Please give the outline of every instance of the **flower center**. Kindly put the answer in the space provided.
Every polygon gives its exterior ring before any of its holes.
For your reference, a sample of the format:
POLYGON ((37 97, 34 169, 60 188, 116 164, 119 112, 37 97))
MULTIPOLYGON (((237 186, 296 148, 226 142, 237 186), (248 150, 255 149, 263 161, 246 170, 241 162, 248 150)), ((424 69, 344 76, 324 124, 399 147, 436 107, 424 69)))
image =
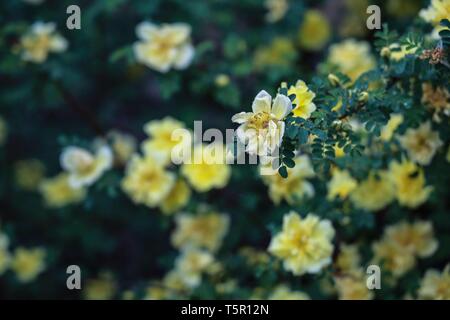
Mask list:
POLYGON ((269 113, 265 112, 261 112, 254 114, 248 121, 248 126, 255 129, 268 128, 271 117, 269 113))

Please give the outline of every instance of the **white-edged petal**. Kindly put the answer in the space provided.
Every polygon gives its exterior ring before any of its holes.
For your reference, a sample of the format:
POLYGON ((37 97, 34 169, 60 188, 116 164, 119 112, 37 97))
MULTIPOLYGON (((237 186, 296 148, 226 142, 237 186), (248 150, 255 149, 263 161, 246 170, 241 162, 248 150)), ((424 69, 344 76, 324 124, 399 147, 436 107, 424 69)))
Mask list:
POLYGON ((195 50, 193 46, 190 44, 186 44, 179 48, 174 63, 174 68, 181 70, 187 68, 191 63, 193 59, 195 54, 195 50))
POLYGON ((289 114, 292 110, 292 104, 290 99, 286 96, 281 94, 277 94, 276 98, 274 100, 271 113, 279 120, 281 120, 289 114))
POLYGON ((143 40, 151 40, 153 36, 153 35, 158 28, 157 26, 149 22, 144 21, 144 22, 139 23, 136 27, 136 33, 137 37, 143 40))
POLYGON ((241 112, 232 116, 231 121, 235 123, 241 124, 247 121, 253 114, 254 113, 248 112, 241 112))
POLYGON ((265 90, 261 90, 257 95, 254 100, 252 105, 252 109, 254 113, 265 112, 270 113, 271 109, 271 103, 272 99, 270 95, 265 90))

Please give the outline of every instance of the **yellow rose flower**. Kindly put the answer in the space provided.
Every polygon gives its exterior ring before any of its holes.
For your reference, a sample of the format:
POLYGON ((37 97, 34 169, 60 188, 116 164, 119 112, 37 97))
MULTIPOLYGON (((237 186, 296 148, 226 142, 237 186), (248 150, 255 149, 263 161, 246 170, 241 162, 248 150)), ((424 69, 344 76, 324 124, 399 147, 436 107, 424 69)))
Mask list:
POLYGON ((426 181, 425 180, 423 169, 412 162, 404 159, 401 163, 394 161, 390 163, 390 168, 389 170, 390 176, 394 184, 395 188, 396 197, 401 205, 411 208, 415 208, 426 202, 434 187, 429 186, 425 186, 426 181))
POLYGON ((181 214, 176 216, 175 220, 176 224, 176 228, 171 238, 173 246, 177 248, 192 247, 197 247, 206 249, 214 252, 219 249, 226 234, 229 228, 230 220, 228 215, 212 212, 210 213, 195 215, 181 214))
POLYGON ((189 187, 185 181, 179 178, 168 195, 162 202, 160 206, 161 209, 164 214, 171 214, 183 208, 189 201, 191 195, 191 191, 189 187))
POLYGON ((166 73, 173 68, 179 70, 186 69, 192 62, 195 52, 190 40, 191 28, 189 25, 182 23, 164 24, 158 26, 148 22, 142 22, 136 28, 136 33, 139 39, 133 46, 134 51, 137 61, 153 69, 162 73, 166 73))
POLYGON ((182 175, 186 178, 190 185, 198 192, 206 192, 214 188, 222 188, 226 186, 231 175, 231 171, 230 166, 226 164, 225 155, 225 148, 219 144, 207 146, 203 145, 198 145, 194 147, 194 155, 191 161, 186 161, 182 164, 181 171, 182 175), (217 150, 219 154, 215 154, 217 150))
POLYGON ((338 198, 342 199, 346 199, 351 192, 357 187, 357 182, 350 174, 347 170, 340 170, 337 168, 332 171, 332 176, 331 180, 327 184, 328 191, 327 198, 328 200, 332 200, 338 198))
POLYGON ((11 263, 11 268, 15 273, 17 277, 20 281, 24 283, 29 282, 35 279, 39 274, 45 270, 46 266, 45 261, 46 253, 43 248, 38 248, 28 249, 20 247, 15 250, 11 263))
POLYGON ((283 120, 292 110, 292 104, 290 100, 287 96, 278 93, 276 97, 272 102, 272 98, 266 91, 261 90, 255 98, 252 105, 252 112, 243 112, 236 114, 231 118, 233 122, 240 124, 236 132, 239 141, 246 146, 246 151, 250 154, 256 154, 264 156, 270 155, 281 143, 284 134, 285 124, 283 120))
POLYGON ((432 269, 427 271, 424 277, 421 281, 420 287, 418 291, 418 295, 420 299, 448 300, 450 300, 450 265, 447 265, 441 273, 437 270, 432 269))
POLYGON ((202 274, 213 264, 214 260, 213 256, 209 252, 194 248, 189 248, 189 249, 182 251, 181 255, 177 259, 175 263, 175 268, 179 273, 183 275, 182 279, 186 286, 190 288, 194 288, 198 286, 201 282, 202 274))
POLYGON ((121 165, 126 164, 127 162, 132 156, 136 151, 136 139, 132 135, 120 132, 121 131, 112 131, 107 134, 111 141, 111 146, 114 156, 115 162, 121 165))
POLYGON ((328 62, 337 67, 339 71, 345 74, 354 82, 359 76, 375 67, 376 63, 375 59, 371 53, 369 43, 362 41, 359 42, 353 39, 349 39, 340 43, 332 45, 329 50, 328 62))
POLYGON ((286 68, 292 65, 297 56, 297 53, 293 43, 289 38, 280 37, 276 37, 267 45, 259 48, 255 50, 254 57, 254 66, 257 71, 261 71, 267 68, 286 68))
POLYGON ((311 115, 316 109, 316 105, 312 102, 315 97, 315 93, 309 90, 304 81, 298 80, 295 86, 291 86, 288 91, 288 96, 295 95, 295 99, 292 102, 294 106, 293 110, 292 110, 294 117, 300 117, 306 119, 308 119, 311 115))
POLYGON ((449 19, 450 15, 450 0, 431 0, 429 7, 421 10, 419 14, 421 18, 437 27, 442 19, 449 19))
POLYGON ((87 279, 85 287, 83 290, 83 294, 85 299, 90 300, 108 300, 113 298, 116 293, 117 287, 116 283, 111 273, 106 272, 102 272, 97 279, 87 279))
POLYGON ((392 138, 395 131, 403 122, 404 118, 402 114, 391 114, 390 117, 389 121, 387 123, 381 130, 380 138, 385 141, 390 141, 392 138))
POLYGON ((341 244, 339 248, 339 253, 336 259, 335 263, 336 267, 340 270, 340 272, 346 273, 350 272, 359 268, 361 263, 361 258, 356 245, 341 244))
POLYGON ((162 164, 152 157, 148 156, 142 157, 138 155, 134 155, 127 166, 125 176, 122 181, 122 188, 135 203, 145 205, 152 208, 161 204, 163 200, 167 197, 175 184, 176 180, 175 174, 170 172, 166 171, 162 164))
POLYGON ((278 21, 282 19, 285 15, 288 10, 289 6, 287 0, 265 0, 265 7, 267 8, 268 12, 266 15, 266 21, 273 23, 278 21))
POLYGON ((334 247, 332 242, 335 232, 329 220, 320 220, 317 216, 310 214, 303 219, 296 212, 292 211, 284 216, 282 230, 272 238, 268 249, 271 254, 280 259, 282 259, 285 270, 290 271, 295 275, 302 275, 306 273, 318 273, 323 268, 331 263, 331 257, 334 247))
POLYGON ((24 190, 31 191, 37 190, 40 184, 44 178, 45 172, 45 168, 44 164, 40 161, 36 159, 31 159, 27 160, 23 160, 19 161, 15 164, 15 180, 17 185, 24 190))
POLYGON ((443 144, 439 137, 439 133, 432 130, 430 121, 427 121, 415 129, 409 128, 403 136, 399 137, 400 145, 401 143, 402 148, 406 150, 410 159, 422 165, 429 165, 436 152, 443 144))
POLYGON ((95 155, 89 151, 79 147, 71 146, 65 148, 61 154, 60 159, 61 167, 68 173, 69 183, 73 188, 80 188, 85 186, 89 186, 96 182, 103 174, 106 171, 112 167, 112 163, 113 157, 111 149, 106 145, 101 145, 96 151, 95 155))
POLYGON ((286 178, 281 177, 277 172, 272 175, 262 175, 263 182, 270 188, 268 189, 270 199, 277 205, 284 199, 290 204, 297 203, 303 199, 312 197, 314 194, 314 190, 313 185, 306 180, 315 176, 315 174, 310 161, 307 156, 302 155, 295 158, 294 160, 296 164, 294 168, 288 168, 288 177, 286 178))
POLYGON ((371 172, 367 178, 367 179, 359 183, 357 187, 350 195, 350 199, 354 205, 358 208, 370 211, 377 211, 384 208, 393 201, 395 194, 394 186, 388 176, 388 172, 383 171, 371 172))
POLYGON ((161 120, 153 120, 144 125, 144 130, 149 137, 149 138, 142 143, 142 149, 145 154, 161 160, 164 164, 168 164, 171 159, 171 153, 174 147, 183 142, 178 140, 173 137, 174 132, 179 129, 184 129, 185 127, 183 123, 170 117, 166 117, 161 120))
POLYGON ((374 257, 373 262, 379 264, 377 263, 382 263, 384 268, 392 273, 393 277, 400 277, 413 268, 416 264, 416 260, 414 255, 410 251, 406 250, 397 243, 389 238, 384 238, 379 241, 374 243, 372 247, 374 252, 374 257))
POLYGON ((326 45, 329 40, 331 36, 331 28, 327 18, 323 15, 321 11, 317 10, 308 10, 305 14, 298 35, 299 42, 301 46, 306 49, 311 50, 317 51, 322 49, 326 45))
POLYGON ((86 190, 83 188, 73 188, 69 182, 69 175, 65 173, 61 173, 53 178, 43 180, 39 188, 42 194, 45 201, 46 205, 52 208, 60 208, 70 204, 74 204, 83 201, 86 195, 86 190))
POLYGON ((29 61, 35 63, 43 63, 51 52, 59 53, 64 51, 67 49, 68 45, 67 41, 55 31, 56 25, 52 23, 35 22, 31 27, 29 32, 20 38, 20 44, 19 44, 22 54, 22 60, 29 61))
POLYGON ((338 295, 339 300, 369 300, 373 299, 374 295, 372 291, 367 288, 365 275, 362 270, 356 270, 342 276, 338 276, 334 278, 338 295))
POLYGON ((422 102, 429 110, 433 112, 433 120, 437 122, 441 122, 441 115, 450 116, 450 93, 446 88, 442 87, 438 87, 434 88, 432 84, 428 83, 424 83, 422 86, 423 95, 422 93, 422 102))
POLYGON ((293 291, 286 285, 280 285, 276 287, 275 287, 272 294, 269 296, 269 300, 310 300, 310 297, 305 293, 298 291, 293 291))

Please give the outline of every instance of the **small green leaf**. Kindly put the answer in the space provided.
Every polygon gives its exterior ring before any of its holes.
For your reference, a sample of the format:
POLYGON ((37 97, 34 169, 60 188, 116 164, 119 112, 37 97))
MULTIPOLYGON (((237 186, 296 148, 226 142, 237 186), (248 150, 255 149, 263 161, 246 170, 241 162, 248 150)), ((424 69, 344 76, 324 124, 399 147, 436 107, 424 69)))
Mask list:
POLYGON ((281 166, 278 170, 279 173, 281 177, 286 178, 288 177, 288 174, 286 166, 281 166))

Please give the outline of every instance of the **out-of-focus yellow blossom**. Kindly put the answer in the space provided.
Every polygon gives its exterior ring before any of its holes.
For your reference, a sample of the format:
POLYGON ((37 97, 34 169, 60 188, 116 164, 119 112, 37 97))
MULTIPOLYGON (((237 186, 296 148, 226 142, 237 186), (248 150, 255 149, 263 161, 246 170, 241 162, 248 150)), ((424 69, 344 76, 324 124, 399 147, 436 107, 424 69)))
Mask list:
POLYGON ((261 265, 266 265, 270 260, 270 256, 264 251, 260 251, 251 247, 244 247, 239 250, 239 255, 243 256, 246 260, 248 264, 252 266, 261 265))
POLYGON ((365 276, 363 270, 356 270, 342 276, 335 277, 335 282, 339 300, 369 300, 373 299, 374 295, 372 291, 367 288, 365 276))
POLYGON ((194 153, 193 158, 189 161, 182 164, 181 171, 182 175, 186 178, 190 185, 198 192, 206 192, 214 188, 222 188, 226 186, 231 175, 231 171, 230 166, 226 164, 226 158, 225 160, 226 150, 222 145, 216 144, 207 146, 205 145, 198 145, 194 147, 194 153))
POLYGON ((223 87, 227 86, 230 82, 230 79, 228 75, 224 74, 218 74, 215 78, 215 84, 219 87, 223 87))
POLYGON ((368 30, 366 27, 367 13, 366 14, 367 8, 370 5, 369 0, 344 0, 345 9, 345 18, 341 22, 339 28, 339 34, 343 37, 361 37, 367 34, 368 30))
POLYGON ((20 45, 22 60, 29 61, 35 63, 43 63, 51 52, 58 53, 65 51, 67 49, 68 45, 67 41, 55 31, 57 26, 53 23, 35 22, 27 33, 21 37, 19 47, 20 45))
POLYGON ((310 50, 321 50, 327 43, 330 39, 331 35, 331 28, 327 18, 323 15, 321 11, 317 10, 309 10, 305 13, 302 24, 299 31, 298 37, 300 45, 304 48, 310 50))
POLYGON ((448 300, 450 300, 450 265, 447 265, 441 273, 437 270, 432 269, 427 271, 424 277, 421 281, 420 287, 418 291, 418 295, 420 299, 448 300))
POLYGON ((416 263, 416 257, 426 258, 432 255, 436 250, 438 246, 438 241, 434 238, 432 225, 428 222, 418 221, 414 223, 401 222, 395 225, 387 227, 381 240, 373 244, 374 258, 375 263, 383 262, 385 268, 391 272, 394 276, 399 277, 414 267, 416 263))
POLYGON ((9 239, 8 236, 0 231, 0 275, 2 275, 9 267, 12 259, 11 255, 8 250, 9 243, 9 239))
POLYGON ((214 261, 213 256, 207 251, 202 250, 198 249, 191 248, 186 250, 182 251, 181 255, 177 258, 175 267, 183 276, 182 278, 187 287, 194 288, 198 286, 201 282, 201 278, 203 273, 211 266, 214 261))
POLYGON ((349 39, 340 43, 334 44, 331 46, 329 51, 328 62, 336 66, 341 72, 345 74, 353 81, 354 81, 362 74, 374 68, 376 64, 375 58, 373 56, 370 51, 370 47, 369 43, 362 41, 357 41, 353 39, 349 39))
POLYGON ((184 23, 163 24, 160 26, 147 22, 142 22, 136 26, 136 33, 139 41, 134 44, 133 48, 137 61, 153 69, 162 73, 166 73, 172 68, 179 70, 187 68, 192 62, 195 52, 190 39, 191 27, 184 23))
POLYGON ((433 227, 430 222, 422 221, 417 221, 413 223, 401 222, 395 225, 387 227, 385 231, 385 236, 398 244, 404 250, 408 251, 417 256, 422 258, 431 256, 438 248, 438 241, 434 238, 433 227))
POLYGON ((135 154, 127 165, 125 177, 122 181, 122 188, 136 204, 143 204, 149 207, 156 207, 167 197, 177 181, 174 173, 166 171, 162 164, 152 157, 147 155, 143 157, 135 154))
POLYGON ((15 180, 17 185, 21 188, 28 191, 32 191, 37 190, 45 175, 45 167, 43 163, 39 160, 35 159, 30 159, 28 160, 24 160, 18 161, 15 165, 15 180))
POLYGON ((8 127, 6 122, 3 117, 0 116, 0 146, 2 146, 6 141, 8 133, 8 127))
POLYGON ((425 186, 426 183, 423 169, 418 166, 414 163, 405 159, 400 162, 395 161, 391 162, 389 170, 390 176, 394 184, 395 188, 396 197, 400 204, 410 208, 416 208, 425 202, 434 188, 430 186, 425 186))
POLYGON ((270 198, 275 204, 279 204, 283 199, 290 204, 297 203, 303 199, 312 197, 314 194, 314 189, 312 184, 307 179, 315 176, 313 168, 309 159, 306 155, 295 157, 295 167, 287 169, 288 177, 286 178, 281 177, 278 173, 271 175, 262 175, 263 182, 269 187, 268 193, 270 198))
POLYGON ((288 67, 292 65, 297 56, 296 50, 291 40, 287 38, 282 37, 278 37, 273 39, 271 43, 268 45, 257 49, 254 54, 254 65, 257 70, 263 70, 268 67, 288 67))
POLYGON ((269 156, 281 143, 285 129, 285 124, 283 120, 292 110, 292 104, 290 100, 287 96, 278 93, 276 97, 272 102, 272 98, 266 91, 261 90, 255 98, 252 104, 252 112, 243 112, 236 114, 231 118, 233 122, 240 124, 236 132, 238 138, 241 143, 246 145, 246 151, 251 154, 257 154, 263 156, 269 156))
POLYGON ((185 127, 183 123, 171 117, 166 117, 161 120, 153 120, 144 125, 144 130, 149 137, 149 138, 142 143, 143 152, 147 155, 151 155, 152 157, 160 159, 162 163, 166 164, 170 162, 171 158, 172 149, 180 143, 183 143, 183 141, 178 140, 173 137, 174 132, 179 129, 184 129, 185 127))
POLYGON ((391 45, 390 44, 389 50, 390 52, 389 57, 390 59, 395 61, 399 61, 406 57, 408 55, 414 54, 417 50, 417 48, 415 48, 407 49, 406 45, 399 46, 401 45, 395 43, 391 45))
POLYGON ((166 288, 161 285, 155 284, 157 285, 152 285, 147 288, 145 292, 144 300, 165 300, 170 298, 171 294, 170 295, 170 290, 166 288))
POLYGON ((113 298, 116 294, 117 286, 115 281, 111 273, 107 272, 102 272, 97 279, 88 279, 85 286, 83 290, 84 298, 88 300, 108 300, 113 298))
POLYGON ((186 284, 183 278, 184 275, 177 270, 178 269, 174 269, 170 271, 164 276, 164 277, 162 282, 164 286, 165 287, 174 293, 177 292, 181 292, 186 290, 187 289, 186 284))
POLYGON ((238 287, 238 282, 236 281, 237 280, 232 279, 216 284, 215 288, 218 293, 223 295, 224 294, 229 294, 236 290, 238 287))
POLYGON ((351 192, 357 187, 357 182, 350 174, 347 170, 340 170, 336 168, 332 172, 332 176, 331 180, 327 184, 328 191, 327 198, 328 200, 332 200, 338 198, 342 199, 346 199, 351 192))
POLYGON ((213 252, 217 251, 220 247, 225 236, 229 228, 230 220, 228 215, 212 212, 203 214, 195 215, 181 214, 176 216, 175 220, 176 224, 176 228, 171 238, 173 246, 177 248, 192 247, 203 248, 213 252))
POLYGON ((285 15, 288 10, 289 6, 287 0, 265 0, 264 4, 268 12, 266 15, 266 21, 273 23, 278 21, 282 19, 285 15))
POLYGON ((380 138, 385 141, 390 141, 392 138, 395 131, 403 122, 404 118, 402 114, 391 114, 390 117, 389 121, 387 123, 381 130, 380 138))
POLYGON ((45 202, 47 206, 54 208, 60 208, 70 204, 74 204, 83 201, 86 195, 86 190, 83 188, 73 188, 69 183, 69 175, 65 173, 61 173, 53 178, 43 180, 39 187, 42 194, 45 202))
POLYGON ((442 87, 438 87, 434 88, 432 84, 428 83, 424 83, 422 86, 423 93, 422 98, 422 102, 429 110, 433 112, 433 120, 437 122, 441 122, 441 115, 450 116, 450 93, 446 88, 442 87))
POLYGON ((290 271, 295 275, 301 275, 307 273, 318 273, 323 268, 331 263, 331 257, 334 247, 332 242, 335 232, 331 223, 329 220, 323 220, 312 214, 308 214, 303 220, 297 212, 292 211, 283 217, 283 226, 281 231, 273 237, 268 249, 271 254, 283 260, 283 265, 286 270, 290 271))
POLYGON ((17 277, 21 282, 26 283, 31 281, 35 279, 39 274, 45 270, 46 266, 45 259, 46 255, 46 251, 42 248, 37 248, 27 249, 22 247, 18 247, 14 252, 11 263, 11 268, 15 273, 17 277))
POLYGON ((79 188, 92 185, 94 183, 102 176, 104 172, 111 168, 113 159, 113 155, 109 146, 105 145, 100 145, 94 154, 87 150, 79 147, 73 146, 65 147, 61 154, 60 159, 61 167, 68 173, 69 183, 73 188, 79 188))
POLYGON ((361 258, 358 249, 357 245, 341 244, 339 249, 339 253, 336 259, 335 264, 336 266, 341 272, 346 273, 359 268, 361 263, 361 258))
POLYGON ((392 202, 395 196, 394 186, 389 178, 388 173, 384 171, 379 171, 377 172, 371 172, 367 178, 367 179, 359 183, 356 189, 350 194, 350 198, 353 204, 358 208, 370 211, 377 211, 382 209, 392 202))
POLYGON ((132 156, 136 151, 136 144, 137 146, 136 140, 133 135, 128 134, 118 131, 111 131, 108 135, 111 141, 111 146, 114 156, 115 162, 122 165, 126 163, 132 156))
POLYGON ((300 117, 306 119, 310 117, 312 112, 316 111, 316 105, 312 102, 315 97, 315 93, 309 90, 305 82, 298 80, 295 85, 290 87, 288 91, 288 95, 295 95, 295 98, 292 103, 294 106, 292 112, 295 117, 300 117))
POLYGON ((449 19, 450 15, 450 0, 431 0, 429 7, 421 10, 419 14, 421 18, 437 27, 442 19, 449 19))
POLYGON ((386 9, 389 14, 393 16, 402 18, 406 17, 410 17, 414 16, 419 12, 420 8, 420 2, 418 1, 404 0, 391 0, 386 3, 386 9))
POLYGON ((191 195, 191 191, 189 187, 186 182, 182 179, 178 179, 168 195, 162 202, 160 206, 161 209, 164 214, 171 214, 183 208, 189 201, 191 195))
POLYGON ((298 291, 293 291, 286 285, 280 285, 275 288, 274 287, 273 293, 269 296, 269 300, 310 300, 310 297, 306 293, 298 291))

